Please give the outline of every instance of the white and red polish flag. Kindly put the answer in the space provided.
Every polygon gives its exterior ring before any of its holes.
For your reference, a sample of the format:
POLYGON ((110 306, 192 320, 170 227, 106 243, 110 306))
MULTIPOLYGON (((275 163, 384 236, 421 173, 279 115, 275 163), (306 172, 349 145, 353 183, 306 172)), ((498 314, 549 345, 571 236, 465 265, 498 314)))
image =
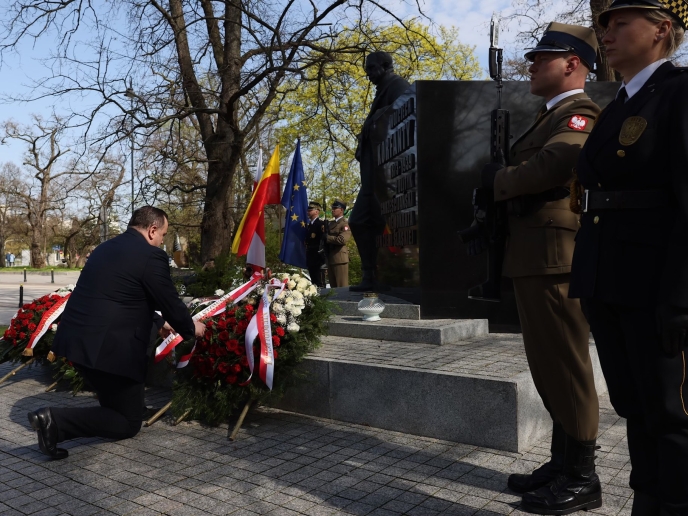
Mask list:
MULTIPOLYGON (((247 254, 246 263, 251 265, 254 271, 262 271, 265 267, 265 232, 264 211, 261 211, 256 229, 251 241, 247 254)), ((253 190, 255 190, 259 183, 263 174, 262 153, 262 148, 259 147, 258 158, 254 175, 254 185, 253 190)))

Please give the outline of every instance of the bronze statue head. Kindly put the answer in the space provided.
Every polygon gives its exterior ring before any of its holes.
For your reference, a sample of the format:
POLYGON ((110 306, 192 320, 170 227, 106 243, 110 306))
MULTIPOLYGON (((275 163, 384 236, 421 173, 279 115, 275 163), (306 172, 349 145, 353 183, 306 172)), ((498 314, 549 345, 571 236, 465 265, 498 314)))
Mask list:
POLYGON ((393 60, 391 54, 381 51, 371 53, 366 57, 365 68, 366 73, 369 79, 373 84, 378 85, 386 75, 393 73, 393 60))

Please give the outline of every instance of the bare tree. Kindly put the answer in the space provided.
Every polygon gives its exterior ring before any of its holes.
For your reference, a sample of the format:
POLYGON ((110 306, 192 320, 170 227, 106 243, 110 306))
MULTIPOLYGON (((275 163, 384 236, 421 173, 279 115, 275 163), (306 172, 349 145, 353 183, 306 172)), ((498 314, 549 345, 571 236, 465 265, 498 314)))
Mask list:
POLYGON ((288 78, 298 77, 310 68, 329 58, 338 30, 367 22, 371 9, 395 16, 375 0, 334 0, 254 2, 246 0, 175 0, 161 1, 115 0, 107 4, 66 0, 19 0, 8 3, 3 32, 0 36, 0 51, 13 51, 24 40, 52 35, 57 41, 52 75, 39 85, 35 95, 98 94, 101 100, 72 120, 73 125, 81 123, 93 140, 108 146, 134 131, 144 143, 162 128, 170 135, 184 121, 191 118, 200 135, 207 172, 207 182, 191 187, 203 192, 203 210, 201 226, 201 252, 203 261, 229 249, 234 225, 231 203, 235 196, 234 178, 248 139, 279 94, 279 88, 288 78), (90 58, 84 55, 87 48, 93 49, 90 58), (102 134, 94 130, 106 126, 102 134), (128 24, 121 23, 125 14, 128 24))
MULTIPOLYGON (((537 42, 547 26, 553 20, 592 27, 596 32, 600 46, 602 47, 601 39, 604 31, 597 22, 599 14, 610 6, 612 0, 592 0, 588 1, 574 0, 567 0, 555 3, 542 0, 514 0, 513 5, 515 12, 508 18, 518 21, 520 30, 516 39, 526 46, 533 46, 537 42)), ((604 52, 599 52, 594 71, 595 78, 599 81, 614 81, 621 79, 611 68, 604 52)), ((508 69, 518 75, 520 70, 515 66, 519 61, 515 60, 507 64, 508 69)))
POLYGON ((66 192, 55 187, 57 181, 70 172, 65 169, 58 171, 57 163, 63 159, 70 150, 62 148, 61 141, 65 127, 63 121, 55 117, 48 121, 34 114, 32 125, 24 126, 11 121, 3 122, 2 127, 3 135, 0 140, 3 144, 10 140, 15 140, 25 144, 26 150, 23 164, 29 172, 29 181, 16 181, 9 184, 6 193, 19 203, 30 228, 30 249, 32 267, 45 267, 46 223, 49 213, 63 205, 66 199, 66 192))

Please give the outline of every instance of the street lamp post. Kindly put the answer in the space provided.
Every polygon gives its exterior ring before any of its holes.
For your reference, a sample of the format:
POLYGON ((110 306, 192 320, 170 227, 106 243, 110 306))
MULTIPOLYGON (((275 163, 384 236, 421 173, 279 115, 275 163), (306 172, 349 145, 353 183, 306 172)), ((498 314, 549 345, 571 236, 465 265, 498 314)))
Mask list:
POLYGON ((134 109, 133 105, 136 95, 131 85, 131 80, 130 84, 125 93, 125 94, 130 100, 131 127, 130 138, 130 148, 131 170, 131 212, 133 218, 134 210, 135 193, 134 180, 134 109))

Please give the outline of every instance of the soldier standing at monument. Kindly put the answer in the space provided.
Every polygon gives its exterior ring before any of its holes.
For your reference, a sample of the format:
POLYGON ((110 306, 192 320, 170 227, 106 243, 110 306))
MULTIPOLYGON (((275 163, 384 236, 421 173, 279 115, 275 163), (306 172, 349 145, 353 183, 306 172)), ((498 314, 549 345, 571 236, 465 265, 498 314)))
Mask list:
POLYGON ((306 258, 308 270, 313 284, 319 287, 325 287, 322 267, 324 260, 324 256, 319 252, 324 237, 325 225, 324 221, 319 218, 321 207, 319 203, 311 201, 308 206, 307 213, 309 219, 307 227, 307 234, 305 243, 306 247, 306 258))
POLYGON ((348 275, 349 253, 347 243, 351 237, 351 233, 347 219, 342 216, 347 206, 342 202, 335 199, 331 207, 334 220, 328 222, 325 227, 325 240, 327 251, 328 274, 331 288, 342 287, 348 286, 348 275))
MULTIPOLYGON (((360 164, 361 186, 350 217, 349 223, 361 257, 362 275, 362 283, 350 287, 351 291, 366 291, 376 288, 376 270, 377 254, 376 237, 384 232, 385 220, 381 212, 380 205, 374 193, 375 178, 374 173, 377 167, 375 152, 377 138, 375 138, 375 123, 382 109, 390 105, 410 87, 407 81, 394 73, 392 56, 386 52, 373 52, 366 57, 365 70, 369 79, 376 87, 376 93, 369 112, 358 138, 358 144, 355 155, 360 164)), ((386 126, 380 139, 380 143, 386 135, 386 126)))
POLYGON ((483 187, 494 189, 495 202, 506 202, 509 228, 503 271, 513 282, 526 353, 534 383, 553 420, 551 460, 528 475, 512 474, 507 481, 511 489, 524 495, 521 510, 544 514, 565 514, 601 506, 601 489, 594 463, 594 453, 599 421, 599 410, 589 350, 589 328, 578 302, 568 298, 571 263, 578 220, 569 210, 568 188, 579 153, 600 111, 598 107, 584 92, 586 78, 596 59, 598 45, 593 29, 551 22, 536 48, 525 54, 530 61, 531 93, 544 98, 545 102, 532 126, 512 145, 507 167, 492 163, 485 166, 482 173, 483 187))
POLYGON ((598 19, 605 32, 602 39, 610 66, 624 77, 616 99, 604 109, 581 154, 577 166, 578 180, 584 191, 580 199, 581 224, 573 260, 570 296, 580 298, 596 343, 611 402, 618 414, 626 419, 628 445, 632 467, 629 484, 635 493, 631 516, 676 516, 688 514, 688 389, 686 385, 686 336, 688 332, 688 68, 677 68, 667 60, 681 44, 688 21, 688 1, 615 1, 598 19))

